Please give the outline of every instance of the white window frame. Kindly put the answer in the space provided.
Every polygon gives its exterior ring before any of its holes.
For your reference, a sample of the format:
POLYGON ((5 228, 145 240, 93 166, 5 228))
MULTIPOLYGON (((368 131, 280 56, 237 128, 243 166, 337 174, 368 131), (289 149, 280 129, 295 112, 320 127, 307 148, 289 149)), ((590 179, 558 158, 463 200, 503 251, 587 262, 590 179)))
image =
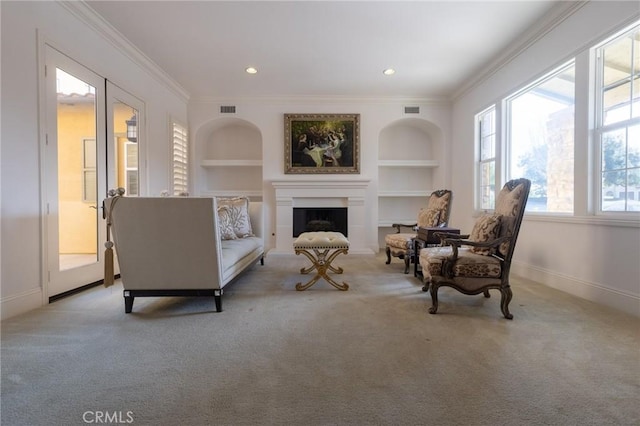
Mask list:
MULTIPOLYGON (((603 93, 604 65, 602 51, 605 47, 613 43, 626 36, 633 31, 637 31, 640 26, 640 21, 635 23, 618 32, 611 37, 595 46, 591 49, 595 58, 595 66, 590 70, 594 75, 596 80, 594 89, 595 93, 594 124, 593 132, 595 167, 592 192, 593 191, 596 209, 596 214, 604 217, 619 218, 629 218, 633 220, 640 220, 640 212, 634 211, 604 211, 602 203, 603 199, 603 191, 602 178, 603 172, 602 161, 602 138, 603 134, 618 130, 627 130, 631 127, 640 125, 640 116, 634 117, 609 124, 604 124, 604 104, 603 93)), ((633 71, 631 79, 631 90, 633 90, 634 80, 633 76, 638 76, 640 73, 640 69, 633 71)), ((629 167, 622 169, 628 171, 629 167)), ((633 104, 633 98, 629 100, 633 104)))
POLYGON ((495 209, 495 200, 497 185, 499 180, 498 171, 498 163, 497 158, 499 145, 498 140, 499 134, 497 125, 498 115, 498 108, 494 104, 479 113, 475 117, 475 127, 476 167, 476 210, 486 211, 495 209), (494 170, 493 193, 493 204, 489 206, 483 204, 483 196, 485 186, 482 177, 483 165, 493 163, 494 170), (488 136, 493 136, 493 156, 489 157, 483 159, 483 139, 488 136), (485 115, 493 113, 492 128, 488 134, 483 135, 482 122, 485 115))
MULTIPOLYGON (((507 101, 510 97, 533 86, 572 61, 575 67, 574 156, 574 204, 573 213, 536 212, 526 211, 525 220, 565 223, 594 224, 636 228, 640 226, 640 212, 601 212, 601 146, 596 127, 596 117, 601 109, 601 101, 596 84, 597 78, 596 49, 604 45, 640 25, 640 21, 636 21, 602 40, 596 40, 588 47, 581 49, 555 66, 549 68, 537 78, 533 78, 506 94, 499 95, 491 103, 496 107, 496 159, 495 182, 497 192, 510 177, 510 144, 508 140, 509 129, 507 125, 510 119, 507 101)), ((475 154, 474 167, 478 167, 479 161, 477 120, 479 115, 488 109, 488 103, 473 116, 473 136, 475 154)), ((480 208, 480 182, 478 170, 474 170, 474 193, 475 216, 487 211, 480 208)))
MULTIPOLYGON (((555 67, 540 77, 525 85, 521 88, 509 95, 505 97, 502 103, 505 126, 500 130, 503 134, 505 156, 502 156, 505 181, 522 177, 524 176, 511 176, 512 166, 511 162, 512 158, 512 144, 511 125, 512 121, 510 104, 515 99, 550 80, 555 78, 569 68, 574 67, 575 74, 577 74, 577 58, 573 58, 555 67)), ((570 212, 540 211, 533 211, 527 210, 527 214, 555 216, 574 216, 576 213, 575 198, 576 200, 575 164, 576 158, 575 151, 576 137, 575 139, 576 125, 576 112, 575 93, 574 95, 574 127, 573 125, 574 141, 573 158, 574 162, 573 181, 573 202, 570 212)), ((576 85, 574 81, 574 92, 576 85)))

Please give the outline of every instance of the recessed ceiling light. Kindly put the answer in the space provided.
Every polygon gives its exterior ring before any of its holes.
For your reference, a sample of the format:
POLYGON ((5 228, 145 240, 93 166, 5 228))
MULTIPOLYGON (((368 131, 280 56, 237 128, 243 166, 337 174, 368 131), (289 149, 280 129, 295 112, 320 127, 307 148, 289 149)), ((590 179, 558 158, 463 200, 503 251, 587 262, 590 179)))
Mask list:
POLYGON ((395 74, 395 70, 392 68, 388 68, 383 71, 383 74, 389 76, 395 74))
POLYGON ((249 74, 255 74, 259 71, 256 68, 252 67, 247 67, 245 71, 249 74))

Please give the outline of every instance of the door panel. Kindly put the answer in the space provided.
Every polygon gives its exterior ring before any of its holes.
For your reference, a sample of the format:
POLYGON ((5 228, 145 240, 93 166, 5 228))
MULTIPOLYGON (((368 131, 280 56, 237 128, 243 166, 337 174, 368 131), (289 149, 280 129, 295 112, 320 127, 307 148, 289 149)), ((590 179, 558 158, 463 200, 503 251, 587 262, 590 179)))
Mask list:
POLYGON ((108 189, 120 187, 125 188, 125 196, 136 196, 144 194, 144 164, 140 159, 140 155, 144 153, 143 147, 144 143, 144 117, 141 112, 144 108, 144 102, 107 80, 107 131, 109 167, 108 189))
POLYGON ((45 75, 45 105, 46 136, 44 182, 47 216, 46 222, 48 282, 47 295, 51 297, 100 280, 103 276, 103 256, 106 231, 102 215, 100 198, 106 193, 106 145, 105 126, 104 79, 47 45, 45 51, 46 70, 45 75))
MULTIPOLYGON (((143 167, 139 155, 144 139, 143 124, 144 118, 142 113, 144 106, 143 102, 107 80, 107 100, 106 104, 107 124, 107 166, 108 170, 107 187, 113 189, 120 187, 125 188, 125 196, 129 197, 141 195, 141 190, 144 179, 143 167)), ((114 273, 119 275, 119 266, 116 252, 114 252, 114 273)))

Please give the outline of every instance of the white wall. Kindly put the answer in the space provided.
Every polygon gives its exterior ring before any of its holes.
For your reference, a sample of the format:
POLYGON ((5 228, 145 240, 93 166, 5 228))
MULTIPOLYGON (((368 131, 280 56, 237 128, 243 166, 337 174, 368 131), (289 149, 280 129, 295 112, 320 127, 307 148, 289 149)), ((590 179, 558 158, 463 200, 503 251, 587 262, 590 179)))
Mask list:
POLYGON ((1 24, 1 176, 1 228, 0 241, 1 249, 0 298, 1 316, 5 318, 42 305, 43 272, 42 267, 42 221, 40 180, 38 94, 38 39, 45 39, 59 50, 143 100, 145 104, 148 145, 147 191, 155 195, 169 186, 169 145, 168 120, 170 116, 187 123, 186 96, 174 87, 161 83, 160 79, 125 55, 124 50, 94 31, 85 22, 88 18, 80 18, 57 2, 2 2, 0 4, 1 24))
MULTIPOLYGON (((436 188, 446 187, 448 183, 447 171, 450 121, 450 106, 448 102, 417 100, 326 99, 322 100, 286 99, 250 101, 229 99, 221 100, 204 100, 200 99, 189 102, 190 129, 194 145, 206 143, 216 120, 224 120, 229 114, 219 114, 220 105, 235 105, 237 113, 232 115, 256 126, 262 134, 263 184, 263 198, 266 210, 265 223, 266 248, 275 248, 275 192, 270 182, 274 180, 286 180, 307 179, 309 175, 293 175, 284 173, 284 113, 308 114, 323 113, 347 114, 352 113, 360 113, 360 175, 324 175, 321 179, 370 179, 371 182, 367 190, 365 205, 369 214, 367 222, 370 237, 367 246, 376 253, 379 249, 378 232, 378 143, 382 131, 392 123, 409 118, 420 120, 441 131, 441 140, 434 150, 440 157, 441 166, 434 172, 432 186, 436 188), (420 114, 404 114, 404 106, 420 106, 420 114)), ((202 147, 195 145, 194 152, 203 152, 202 147)), ((196 176, 199 171, 196 157, 194 164, 196 176)), ((200 193, 197 187, 195 193, 200 193)))
MULTIPOLYGON (((577 194, 576 216, 566 219, 525 216, 514 256, 514 273, 599 303, 604 303, 640 317, 640 224, 632 222, 611 223, 588 214, 586 179, 577 178, 576 183, 577 194)), ((455 196, 455 203, 452 213, 452 223, 464 229, 471 229, 474 194, 473 168, 474 156, 474 115, 530 81, 575 56, 582 62, 588 60, 587 50, 595 43, 623 28, 639 18, 640 12, 637 2, 589 2, 484 81, 455 100, 453 108, 452 123, 452 186, 455 196)), ((589 89, 589 81, 577 75, 576 119, 577 135, 576 168, 577 176, 585 176, 589 171, 585 147, 587 145, 589 116, 586 95, 589 89)), ((513 292, 517 304, 517 287, 513 292)))

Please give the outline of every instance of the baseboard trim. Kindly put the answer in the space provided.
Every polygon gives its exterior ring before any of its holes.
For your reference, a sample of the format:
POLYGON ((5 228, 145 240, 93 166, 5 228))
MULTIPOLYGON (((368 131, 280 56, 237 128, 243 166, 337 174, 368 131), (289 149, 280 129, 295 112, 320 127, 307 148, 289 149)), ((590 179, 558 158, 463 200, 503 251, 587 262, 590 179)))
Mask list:
POLYGON ((540 283, 547 286, 596 303, 610 307, 640 318, 640 297, 626 292, 614 289, 598 284, 581 280, 549 270, 519 262, 513 261, 511 271, 515 275, 540 283))
POLYGON ((42 289, 38 287, 21 293, 0 299, 0 320, 4 320, 21 314, 41 307, 43 304, 43 298, 42 289))

